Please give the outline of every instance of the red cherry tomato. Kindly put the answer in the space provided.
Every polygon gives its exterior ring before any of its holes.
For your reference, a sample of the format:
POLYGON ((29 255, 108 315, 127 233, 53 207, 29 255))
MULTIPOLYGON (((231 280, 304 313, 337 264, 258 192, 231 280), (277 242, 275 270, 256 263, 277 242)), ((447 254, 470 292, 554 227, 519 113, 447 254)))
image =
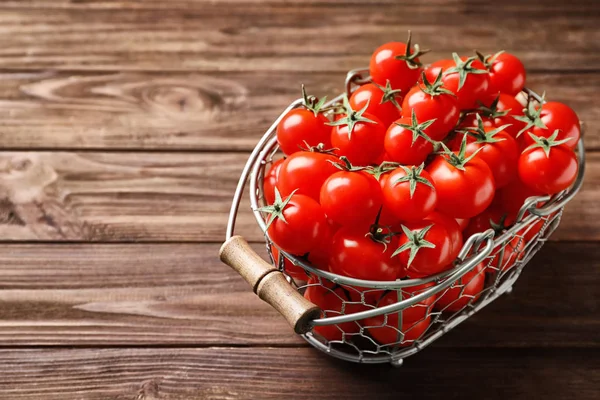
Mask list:
POLYGON ((427 66, 424 70, 425 76, 429 82, 434 82, 440 73, 446 70, 455 66, 454 60, 450 59, 442 59, 444 60, 439 60, 427 66))
POLYGON ((485 58, 486 67, 489 71, 491 88, 495 93, 500 92, 515 96, 522 91, 525 85, 526 75, 525 69, 521 61, 515 56, 509 53, 501 52, 493 56, 489 56, 485 58))
POLYGON ((328 218, 342 226, 370 226, 374 221, 383 203, 383 197, 379 182, 371 175, 363 171, 339 171, 329 177, 324 183, 321 188, 320 197, 320 202, 328 218))
POLYGON ((406 267, 409 277, 414 278, 432 275, 440 272, 448 268, 448 260, 452 258, 453 248, 450 234, 444 225, 431 221, 426 220, 416 223, 412 223, 401 226, 404 234, 399 237, 398 242, 397 256, 402 265, 406 267))
POLYGON ((514 220, 527 198, 535 196, 541 196, 543 193, 527 186, 519 178, 516 179, 508 185, 502 188, 497 191, 493 202, 495 207, 507 213, 509 217, 514 220))
POLYGON ((464 231, 467 227, 469 225, 470 219, 468 218, 455 218, 455 219, 458 224, 461 231, 464 231))
POLYGON ((423 84, 415 86, 406 95, 402 104, 402 117, 406 118, 411 117, 413 111, 416 115, 417 121, 422 122, 433 120, 435 121, 424 131, 431 139, 439 141, 445 138, 450 131, 455 127, 458 121, 460 113, 457 99, 454 95, 446 93, 443 89, 441 80, 430 85, 427 79, 426 86, 423 84))
POLYGON ((493 258, 486 270, 488 272, 493 272, 498 270, 503 271, 507 271, 513 267, 517 261, 523 257, 523 253, 525 246, 525 240, 522 238, 517 236, 503 246, 504 250, 500 249, 496 250, 493 254, 493 258))
POLYGON ((407 126, 413 126, 411 118, 400 118, 389 127, 385 136, 384 147, 391 160, 404 165, 418 165, 424 162, 427 157, 433 150, 433 144, 425 138, 426 134, 420 129, 416 127, 408 130, 407 126), (397 125, 401 124, 405 126, 397 125))
MULTIPOLYGON (((576 155, 567 145, 562 144, 537 147, 532 147, 527 149, 520 155, 518 168, 520 179, 527 185, 533 189, 541 192, 545 194, 554 194, 566 189, 572 185, 576 179, 578 171, 578 164, 576 155)), ((553 141, 543 138, 540 139, 546 143, 553 141)))
POLYGON ((279 159, 273 163, 269 169, 265 174, 263 181, 263 192, 264 198, 267 204, 273 204, 275 197, 275 189, 278 179, 278 177, 281 166, 286 159, 279 159))
POLYGON ((376 241, 371 237, 365 234, 365 230, 354 227, 343 227, 334 235, 331 246, 329 267, 331 272, 349 277, 366 280, 391 281, 395 280, 400 273, 402 267, 397 257, 392 257, 395 248, 396 240, 394 237, 388 245, 376 241))
POLYGON ((277 246, 286 252, 296 255, 303 255, 309 252, 316 247, 324 239, 327 234, 327 223, 325 215, 320 205, 314 200, 306 195, 295 194, 282 203, 276 200, 272 206, 264 207, 260 210, 273 214, 269 216, 270 225, 267 231, 270 238, 277 246))
MULTIPOLYGON (((379 218, 378 224, 381 226, 385 226, 390 227, 398 225, 400 223, 400 219, 395 215, 385 203, 384 201, 379 218)), ((379 180, 380 186, 383 194, 384 187, 386 186, 390 175, 391 171, 380 175, 379 180)))
POLYGON ((329 120, 321 113, 316 114, 311 110, 304 108, 296 108, 287 113, 278 125, 276 130, 277 138, 280 148, 286 155, 290 155, 308 146, 316 146, 320 143, 324 144, 326 148, 331 148, 330 140, 331 128, 328 124, 329 120))
MULTIPOLYGON (((311 278, 308 282, 304 297, 323 310, 324 317, 334 317, 342 315, 347 315, 366 310, 366 307, 356 304, 351 303, 346 291, 341 287, 323 279, 321 284, 316 278, 311 278)), ((344 334, 352 334, 360 332, 360 326, 358 322, 353 321, 335 325, 316 326, 312 331, 322 336, 329 341, 341 341, 344 334)))
POLYGON ((468 238, 474 234, 483 232, 493 228, 497 235, 515 223, 514 216, 497 205, 493 203, 486 210, 470 219, 469 225, 464 231, 464 236, 468 238))
POLYGON ((385 182, 386 184, 382 187, 384 204, 400 221, 413 222, 420 221, 434 210, 437 202, 437 197, 436 192, 429 175, 422 167, 400 167, 390 173, 385 182))
MULTIPOLYGON (((502 93, 499 94, 494 94, 487 103, 491 104, 488 106, 481 106, 478 111, 482 118, 486 127, 496 127, 507 126, 503 129, 513 137, 517 138, 518 134, 526 125, 526 123, 514 117, 522 118, 524 114, 523 111, 524 107, 521 104, 514 96, 502 93)), ((466 128, 469 127, 477 126, 476 113, 470 113, 462 121, 461 126, 466 128)))
POLYGON ((386 128, 392 123, 400 117, 400 106, 402 103, 402 96, 398 90, 393 90, 388 86, 387 88, 371 83, 367 83, 355 90, 349 100, 351 108, 355 110, 359 110, 366 107, 366 113, 373 115, 379 119, 386 128))
POLYGON ((451 160, 459 158, 460 154, 454 156, 444 155, 436 156, 427 169, 434 183, 438 196, 438 202, 437 209, 445 214, 454 218, 470 218, 480 213, 488 207, 494 198, 495 186, 493 175, 487 164, 479 158, 473 158, 460 168, 455 165, 462 165, 460 159, 453 165, 451 160))
POLYGON ((479 105, 478 101, 484 102, 489 95, 489 91, 490 78, 488 73, 485 68, 484 64, 472 57, 469 58, 465 57, 460 58, 457 54, 453 54, 454 60, 454 65, 445 65, 443 81, 444 87, 456 94, 460 110, 476 109, 479 105), (467 76, 462 83, 461 76, 467 76))
MULTIPOLYGON (((283 256, 283 268, 285 273, 294 279, 304 281, 308 280, 308 276, 303 268, 299 266, 295 265, 287 258, 283 256)), ((279 260, 279 250, 274 246, 270 246, 274 261, 277 267, 279 260)))
POLYGON ((525 145, 528 146, 535 142, 527 132, 532 132, 535 136, 549 138, 556 130, 560 130, 555 140, 561 140, 571 138, 564 144, 573 150, 576 147, 580 138, 581 132, 579 119, 576 114, 571 108, 564 104, 559 102, 547 102, 542 105, 541 111, 538 106, 537 112, 530 113, 536 118, 537 113, 540 113, 537 117, 547 128, 542 128, 535 126, 531 126, 529 130, 523 133, 525 145))
POLYGON ((278 179, 277 186, 282 196, 287 196, 295 190, 297 194, 303 194, 319 201, 321 186, 327 178, 340 170, 333 164, 341 162, 338 158, 332 155, 309 151, 301 151, 293 154, 288 157, 280 168, 278 179))
POLYGON ((452 245, 452 250, 448 258, 445 262, 445 264, 451 264, 458 256, 464 244, 463 239, 463 235, 462 230, 459 225, 455 219, 435 210, 425 218, 425 220, 434 222, 441 225, 445 227, 450 237, 452 245))
POLYGON ((398 313, 393 313, 387 315, 387 324, 384 325, 385 320, 383 315, 366 319, 365 321, 369 334, 378 342, 383 345, 391 345, 404 347, 412 345, 415 341, 419 339, 425 334, 431 323, 431 318, 428 317, 420 321, 403 321, 401 327, 402 333, 398 329, 398 313))
POLYGON ((399 89, 405 94, 417 81, 421 73, 421 64, 418 57, 423 53, 415 52, 417 45, 414 50, 411 47, 411 37, 409 31, 409 37, 407 43, 397 42, 391 42, 383 45, 376 49, 371 58, 370 63, 369 70, 372 81, 384 87, 389 80, 392 89, 399 89))
MULTIPOLYGON (((380 157, 384 150, 384 142, 386 131, 385 127, 381 121, 373 115, 369 114, 361 114, 359 118, 365 118, 349 125, 344 123, 333 127, 331 134, 331 144, 336 150, 337 155, 347 157, 352 164, 357 165, 367 165, 374 164, 380 157), (367 122, 363 119, 370 120, 367 122), (351 133, 349 132, 351 127, 351 133)), ((350 117, 346 116, 336 122, 347 121, 350 117)))
POLYGON ((475 269, 465 274, 462 278, 458 280, 449 288, 439 294, 434 306, 437 310, 457 312, 480 297, 485 281, 484 264, 483 263, 475 267, 475 269))

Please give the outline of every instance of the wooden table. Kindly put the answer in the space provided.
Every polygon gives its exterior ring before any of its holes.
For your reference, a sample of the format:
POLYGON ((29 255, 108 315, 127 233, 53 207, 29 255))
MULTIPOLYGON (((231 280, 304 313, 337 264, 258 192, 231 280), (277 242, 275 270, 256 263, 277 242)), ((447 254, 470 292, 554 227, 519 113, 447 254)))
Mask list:
MULTIPOLYGON (((600 154, 598 93, 600 77, 600 2, 593 0, 507 0, 491 5, 481 0, 379 0, 372 2, 353 0, 212 0, 3 0, 0 7, 0 240, 0 399, 134 399, 325 398, 600 399, 600 321, 598 301, 600 282, 600 154), (324 356, 294 335, 282 319, 253 295, 244 282, 216 259, 233 191, 246 156, 266 127, 298 95, 301 82, 318 95, 340 93, 346 70, 366 65, 373 49, 383 42, 404 38, 410 28, 419 43, 434 50, 426 60, 450 56, 450 52, 510 50, 521 58, 530 72, 527 85, 575 108, 587 125, 588 170, 583 190, 567 208, 562 226, 523 274, 512 295, 505 296, 417 356, 406 360, 404 367, 354 365, 324 356)), ((240 232, 259 244, 261 237, 246 206, 239 220, 240 232)))

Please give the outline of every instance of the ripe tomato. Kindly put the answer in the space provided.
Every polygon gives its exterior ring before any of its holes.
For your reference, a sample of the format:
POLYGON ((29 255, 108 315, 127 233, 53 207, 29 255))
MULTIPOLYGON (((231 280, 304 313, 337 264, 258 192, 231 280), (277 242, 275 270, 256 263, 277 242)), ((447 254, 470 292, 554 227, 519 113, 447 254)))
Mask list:
POLYGON ((401 221, 415 222, 423 219, 434 210, 437 202, 437 197, 435 189, 427 172, 423 170, 423 164, 419 167, 406 167, 402 166, 391 172, 385 182, 385 186, 382 186, 384 205, 401 221))
POLYGON ((578 163, 575 153, 561 140, 556 141, 558 131, 548 138, 532 136, 536 143, 521 153, 518 166, 520 179, 527 185, 537 191, 547 194, 554 194, 566 189, 571 186, 576 179, 578 171, 578 163))
POLYGON ((495 93, 500 92, 515 96, 522 91, 525 85, 526 75, 525 69, 521 61, 514 55, 502 51, 492 56, 484 56, 478 52, 479 58, 485 65, 489 72, 490 78, 490 88, 495 93))
POLYGON ((339 171, 330 176, 322 185, 320 195, 320 203, 328 218, 342 226, 356 226, 367 227, 373 223, 383 203, 383 196, 379 182, 371 175, 363 171, 339 171))
POLYGON ((384 315, 365 319, 365 321, 369 334, 378 342, 383 345, 391 345, 404 347, 409 346, 422 337, 429 327, 431 323, 431 316, 419 321, 402 321, 401 332, 397 329, 399 328, 398 313, 387 314, 387 324, 384 325, 385 319, 384 315))
POLYGON ((573 150, 576 147, 581 135, 581 131, 579 119, 576 114, 571 108, 564 104, 559 102, 548 102, 537 108, 532 102, 522 120, 528 124, 522 131, 524 131, 524 143, 528 146, 536 143, 527 132, 530 132, 538 137, 544 137, 548 138, 558 130, 559 132, 555 139, 557 140, 570 139, 564 144, 573 150))
POLYGON ((505 126, 494 128, 485 128, 483 122, 479 116, 477 116, 479 126, 474 130, 470 130, 467 137, 466 155, 468 156, 477 153, 477 157, 483 160, 489 167, 493 175, 496 188, 500 188, 510 183, 517 175, 517 165, 520 153, 519 146, 512 136, 503 130, 505 126))
POLYGON ((505 210, 496 204, 492 203, 486 210, 470 219, 469 225, 464 231, 465 237, 469 237, 474 234, 484 232, 490 229, 494 229, 495 233, 499 234, 514 224, 515 220, 513 215, 509 215, 505 210))
POLYGON ((459 225, 455 219, 435 210, 424 219, 427 221, 431 221, 444 226, 450 236, 451 241, 452 245, 452 250, 445 264, 451 264, 458 256, 464 244, 463 239, 463 235, 462 230, 459 225))
POLYGON ((385 136, 384 145, 385 151, 389 156, 391 160, 404 165, 418 165, 424 162, 427 157, 433 150, 433 145, 424 131, 431 124, 429 120, 424 124, 417 123, 415 114, 414 118, 409 118, 403 117, 393 123, 388 129, 385 136))
POLYGON ((499 249, 493 253, 493 258, 486 270, 488 272, 493 272, 499 270, 504 272, 512 268, 515 264, 515 262, 522 258, 524 254, 523 253, 525 246, 525 241, 520 237, 516 236, 504 246, 504 251, 499 249))
POLYGON ((506 213, 511 218, 514 220, 527 198, 535 196, 543 195, 543 193, 530 187, 522 182, 520 178, 516 178, 513 182, 497 191, 493 202, 494 206, 506 213))
POLYGON ((409 277, 414 278, 432 275, 440 272, 448 268, 448 260, 452 258, 453 247, 450 234, 444 225, 431 221, 426 220, 416 223, 412 223, 401 226, 404 234, 399 237, 398 242, 399 246, 394 253, 406 268, 409 277))
POLYGON ((276 188, 275 193, 276 197, 273 205, 262 207, 258 210, 270 214, 267 226, 268 226, 267 232, 271 240, 280 248, 286 252, 296 255, 303 255, 309 252, 319 244, 326 237, 328 228, 325 214, 319 203, 307 196, 298 194, 293 194, 283 200, 276 188))
POLYGON ((413 86, 418 79, 422 69, 419 57, 426 52, 420 50, 419 46, 416 43, 413 50, 411 47, 411 33, 409 32, 407 43, 397 42, 391 42, 383 45, 376 49, 371 58, 370 63, 369 70, 372 81, 384 87, 389 81, 392 88, 401 90, 404 94, 413 86))
MULTIPOLYGON (((287 258, 283 256, 283 264, 284 272, 295 280, 299 280, 304 281, 308 280, 308 276, 303 268, 299 266, 295 265, 287 258)), ((273 258, 276 266, 279 267, 278 263, 279 261, 279 250, 274 246, 270 246, 273 258)))
POLYGON ((375 240, 371 235, 365 235, 366 230, 359 228, 350 226, 348 227, 343 227, 334 235, 331 246, 329 266, 332 273, 365 280, 392 281, 396 279, 402 268, 398 258, 392 257, 395 247, 396 239, 392 238, 389 244, 385 244, 375 240))
POLYGON ((484 265, 483 263, 477 266, 471 271, 465 274, 462 278, 458 280, 449 288, 447 290, 440 293, 434 305, 435 309, 443 311, 450 311, 454 312, 462 309, 468 304, 473 302, 479 298, 484 287, 485 280, 484 265))
MULTIPOLYGON (((311 278, 308 282, 304 297, 323 310, 324 317, 332 317, 350 314, 366 310, 366 307, 357 304, 349 303, 349 298, 345 290, 340 286, 326 280, 322 280, 322 284, 315 278, 311 278)), ((315 326, 313 332, 317 333, 329 341, 339 341, 343 339, 343 334, 352 334, 360 331, 360 326, 357 321, 353 321, 336 325, 315 326)))
MULTIPOLYGON (((433 282, 400 289, 402 295, 398 297, 398 291, 389 291, 374 304, 378 308, 394 304, 400 301, 408 299, 424 292, 434 286, 433 282)), ((412 306, 406 308, 401 311, 403 320, 403 323, 413 322, 426 319, 429 315, 436 296, 434 295, 421 301, 412 306)), ((398 313, 388 314, 388 320, 388 324, 397 328, 398 326, 398 313), (391 320, 395 318, 395 321, 391 320)), ((383 321, 383 316, 379 316, 369 321, 375 323, 372 325, 381 325, 383 321)), ((369 320, 364 321, 368 324, 369 320)))
MULTIPOLYGON (((484 121, 484 126, 496 127, 505 126, 504 130, 509 133, 512 137, 517 138, 518 134, 526 125, 523 121, 515 118, 516 117, 520 118, 524 115, 523 111, 523 107, 515 97, 511 95, 500 93, 493 96, 489 106, 481 106, 478 110, 484 121)), ((474 113, 469 115, 462 124, 469 122, 473 125, 463 125, 467 127, 477 126, 476 117, 474 113)))
POLYGON ((462 110, 478 108, 478 101, 485 101, 488 94, 490 79, 489 75, 484 65, 474 57, 459 57, 455 52, 453 55, 454 65, 444 70, 443 84, 447 89, 456 94, 459 107, 462 110))
POLYGON ((278 177, 277 186, 282 196, 287 196, 294 191, 298 194, 306 195, 318 201, 320 196, 320 190, 322 185, 327 178, 340 170, 333 164, 341 161, 333 155, 311 151, 302 151, 294 153, 288 157, 280 168, 278 177))
MULTIPOLYGON (((390 227, 398 225, 400 223, 400 219, 392 212, 390 208, 386 205, 385 199, 379 216, 378 225, 390 227)), ((387 184, 390 174, 392 170, 389 171, 382 174, 378 178, 383 195, 384 188, 387 184)), ((373 175, 377 180, 377 173, 373 175)), ((372 171, 369 173, 373 173, 372 171)))
POLYGON ((363 85, 356 89, 350 98, 349 103, 352 109, 357 110, 364 108, 366 113, 373 115, 379 119, 386 128, 392 123, 400 117, 400 104, 402 104, 402 96, 397 88, 396 90, 391 88, 388 81, 386 87, 381 86, 374 83, 368 83, 363 85))
POLYGON ((495 186, 493 175, 487 164, 479 158, 471 156, 465 158, 466 144, 464 140, 459 153, 452 153, 446 147, 446 154, 436 156, 427 169, 432 179, 438 195, 438 202, 437 209, 445 214, 454 218, 470 218, 480 213, 488 207, 494 198, 495 186))
POLYGON ((331 147, 330 139, 331 127, 328 125, 329 121, 321 111, 325 98, 319 101, 313 96, 307 96, 303 85, 302 90, 304 102, 302 106, 288 112, 279 123, 276 130, 277 140, 281 149, 287 156, 304 148, 317 146, 322 142, 326 149, 331 147))
POLYGON ((279 172, 282 165, 285 159, 280 159, 273 162, 273 163, 267 172, 265 173, 263 181, 263 193, 266 204, 272 204, 275 199, 275 189, 278 179, 279 172))
POLYGON ((414 86, 405 97, 402 106, 402 117, 410 117, 414 111, 417 121, 422 122, 435 120, 425 131, 431 139, 439 141, 445 138, 450 131, 456 126, 460 113, 458 106, 458 101, 454 94, 443 87, 441 72, 432 84, 428 81, 425 75, 423 75, 423 85, 414 86))
POLYGON ((467 227, 469 225, 470 219, 468 218, 455 218, 455 219, 458 224, 461 231, 464 231, 467 227))
POLYGON ((455 62, 450 59, 442 59, 444 60, 439 60, 425 67, 424 72, 423 70, 424 75, 422 75, 420 80, 423 81, 423 76, 430 82, 435 81, 438 76, 446 70, 455 66, 455 62))
POLYGON ((329 124, 333 125, 331 132, 331 143, 333 147, 337 149, 336 154, 347 157, 353 165, 367 165, 374 164, 380 157, 384 150, 384 140, 386 133, 386 128, 380 120, 373 115, 365 113, 366 107, 358 111, 352 109, 346 97, 344 103, 346 110, 346 114, 329 124))

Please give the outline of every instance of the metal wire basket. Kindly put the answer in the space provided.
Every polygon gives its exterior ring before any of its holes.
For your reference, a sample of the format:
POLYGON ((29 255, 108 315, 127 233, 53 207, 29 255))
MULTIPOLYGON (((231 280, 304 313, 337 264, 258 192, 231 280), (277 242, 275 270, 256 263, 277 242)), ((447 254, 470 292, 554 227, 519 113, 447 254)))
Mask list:
MULTIPOLYGON (((585 169, 585 152, 582 137, 577 148, 579 167, 577 179, 571 188, 552 196, 531 197, 525 201, 513 226, 496 238, 492 229, 467 238, 453 269, 426 278, 391 281, 366 281, 338 275, 313 267, 305 260, 277 249, 266 234, 266 223, 257 209, 264 204, 262 184, 265 171, 278 149, 275 133, 279 121, 292 109, 303 104, 300 98, 292 103, 265 133, 250 156, 241 175, 233 200, 227 228, 227 240, 221 249, 221 259, 236 270, 248 281, 259 296, 278 310, 298 332, 313 346, 335 357, 350 361, 366 363, 390 362, 394 365, 402 365, 403 359, 420 351, 504 293, 508 293, 526 265, 560 223, 564 206, 571 200, 581 187, 585 169), (244 188, 250 177, 250 201, 257 223, 265 234, 267 249, 274 264, 268 264, 252 251, 243 238, 234 235, 235 222, 244 188), (321 310, 302 295, 308 290, 319 290, 335 298, 336 310, 321 310), (369 300, 373 294, 391 293, 393 300, 390 304, 380 305, 369 300), (443 301, 444 295, 451 292, 459 299, 453 302, 443 301), (408 313, 418 309, 418 319, 407 319, 408 313), (297 279, 299 268, 310 280, 297 279), (477 291, 466 290, 477 281, 477 291)), ((346 79, 346 94, 350 96, 355 86, 368 81, 368 69, 358 69, 349 72, 346 79)), ((544 100, 531 90, 525 89, 526 93, 539 102, 544 100)), ((328 105, 340 102, 343 94, 330 101, 328 105)))

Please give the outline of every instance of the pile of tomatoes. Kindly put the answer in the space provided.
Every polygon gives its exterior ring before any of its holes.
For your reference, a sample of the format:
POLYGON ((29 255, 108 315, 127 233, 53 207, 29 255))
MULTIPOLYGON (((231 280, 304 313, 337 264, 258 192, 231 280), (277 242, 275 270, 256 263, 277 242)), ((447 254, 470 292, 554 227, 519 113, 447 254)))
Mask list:
MULTIPOLYGON (((416 45, 412 45, 409 41, 387 43, 375 50, 370 63, 370 82, 359 87, 341 104, 325 107, 325 100, 304 94, 304 105, 286 114, 277 127, 278 144, 285 157, 273 163, 265 175, 263 188, 266 205, 260 209, 267 219, 269 236, 276 246, 271 250, 277 255, 279 249, 307 260, 316 268, 352 278, 379 281, 427 277, 452 268, 465 239, 471 235, 492 228, 498 235, 513 224, 525 199, 531 196, 555 194, 569 188, 577 178, 578 162, 574 151, 580 138, 580 121, 572 109, 559 102, 538 103, 523 92, 526 79, 525 69, 518 58, 506 52, 485 56, 479 53, 469 57, 453 54, 451 59, 439 60, 424 67, 419 58, 425 53, 416 45)), ((413 334, 422 333, 430 323, 426 311, 431 304, 444 311, 457 311, 474 299, 483 288, 486 273, 491 267, 481 265, 465 276, 463 285, 403 311, 402 325, 411 324, 413 334)), ((294 278, 309 281, 305 296, 325 310, 341 310, 345 300, 352 301, 356 295, 339 286, 318 285, 299 267, 287 262, 285 271, 294 278)), ((516 260, 515 255, 523 244, 522 240, 507 245, 508 249, 491 262, 496 270, 508 270, 516 260)), ((377 307, 398 302, 397 292, 369 291, 362 301, 377 307)), ((396 342, 397 333, 386 326, 369 329, 370 334, 382 344, 396 342)), ((343 327, 320 327, 318 332, 330 340, 339 339, 342 331, 355 330, 359 324, 350 323, 343 327)), ((347 303, 344 313, 360 311, 365 304, 353 306, 347 303)), ((382 318, 363 322, 365 326, 381 325, 382 318)), ((405 290, 410 295, 426 289, 426 285, 405 290)), ((527 232, 525 240, 537 233, 535 228, 527 232)), ((403 343, 410 343, 411 334, 405 334, 403 343)), ((395 325, 391 315, 387 325, 395 325)))

